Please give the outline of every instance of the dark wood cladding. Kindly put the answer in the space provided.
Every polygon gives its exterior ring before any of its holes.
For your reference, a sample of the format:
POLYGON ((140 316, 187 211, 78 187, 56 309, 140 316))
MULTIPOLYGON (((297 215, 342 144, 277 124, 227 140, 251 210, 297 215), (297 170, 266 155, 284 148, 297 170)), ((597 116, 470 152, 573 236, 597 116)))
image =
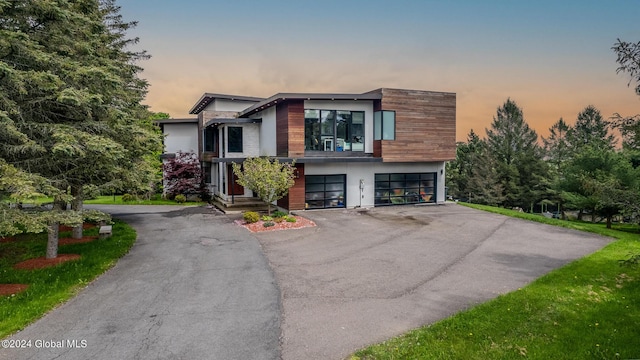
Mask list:
MULTIPOLYGON (((380 154, 384 162, 407 162, 446 161, 455 159, 456 153, 456 93, 450 93, 410 90, 389 89, 382 89, 381 110, 392 110, 396 112, 396 140, 380 140, 380 154)), ((376 141, 374 141, 374 155, 376 152, 376 141)))
POLYGON ((304 100, 290 100, 276 105, 276 152, 278 156, 289 157, 304 157, 304 100))
POLYGON ((299 177, 295 179, 295 183, 293 187, 289 189, 289 192, 287 196, 279 200, 278 201, 278 206, 285 208, 289 210, 305 210, 305 183, 304 164, 295 164, 298 176, 299 177))
POLYGON ((373 145, 373 156, 376 157, 382 157, 382 141, 380 140, 374 140, 373 145))
POLYGON ((288 156, 288 138, 289 134, 288 115, 288 103, 284 102, 276 105, 276 152, 278 156, 282 156, 284 157, 288 156))

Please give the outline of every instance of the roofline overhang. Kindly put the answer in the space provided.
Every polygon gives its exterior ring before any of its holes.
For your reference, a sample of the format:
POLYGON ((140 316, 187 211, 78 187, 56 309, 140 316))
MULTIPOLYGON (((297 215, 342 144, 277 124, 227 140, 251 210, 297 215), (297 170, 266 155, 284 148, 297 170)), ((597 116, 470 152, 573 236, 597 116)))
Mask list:
POLYGON ((255 118, 215 118, 208 120, 204 125, 205 128, 212 125, 225 124, 238 124, 257 123, 261 123, 263 119, 255 118))
MULTIPOLYGON (((383 158, 371 157, 302 157, 298 158, 284 157, 270 157, 274 159, 278 159, 281 163, 282 162, 290 163, 294 161, 297 163, 346 163, 344 162, 353 163, 379 163, 383 162, 383 158)), ((240 163, 247 159, 242 157, 238 158, 234 157, 235 158, 212 158, 211 161, 213 163, 222 163, 233 162, 240 163)))
POLYGON ((213 100, 218 99, 232 100, 243 101, 258 102, 264 100, 264 98, 247 96, 232 95, 226 94, 208 93, 204 93, 201 97, 191 109, 189 112, 191 114, 198 114, 208 106, 213 100))
POLYGON ((172 119, 174 118, 170 118, 168 119, 161 119, 153 120, 154 123, 158 125, 169 124, 183 124, 198 123, 198 119, 196 118, 180 118, 172 119))
POLYGON ((368 92, 370 93, 356 94, 349 94, 341 93, 343 94, 331 93, 279 93, 261 101, 244 110, 239 113, 238 117, 246 117, 288 100, 350 100, 354 101, 363 100, 378 100, 382 99, 382 93, 378 92, 368 92))

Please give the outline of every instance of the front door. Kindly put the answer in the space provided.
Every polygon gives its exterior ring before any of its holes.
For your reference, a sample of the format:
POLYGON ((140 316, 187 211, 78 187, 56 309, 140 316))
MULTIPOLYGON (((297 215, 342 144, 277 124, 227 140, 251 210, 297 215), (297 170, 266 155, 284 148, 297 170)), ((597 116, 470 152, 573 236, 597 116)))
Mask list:
POLYGON ((231 164, 229 164, 228 167, 228 195, 244 195, 244 187, 237 183, 237 178, 233 172, 233 169, 231 164))

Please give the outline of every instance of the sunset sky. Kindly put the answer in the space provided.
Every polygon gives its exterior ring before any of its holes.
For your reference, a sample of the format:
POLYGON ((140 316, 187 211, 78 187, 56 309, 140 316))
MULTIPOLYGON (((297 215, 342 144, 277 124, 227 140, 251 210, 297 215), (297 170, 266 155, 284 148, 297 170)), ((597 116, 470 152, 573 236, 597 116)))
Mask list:
POLYGON ((611 49, 617 38, 633 42, 640 41, 640 1, 487 1, 352 0, 290 1, 120 0, 121 13, 126 21, 139 21, 138 27, 129 33, 140 38, 138 49, 146 49, 153 58, 141 63, 150 86, 146 102, 152 111, 169 113, 173 117, 190 117, 188 111, 204 92, 267 97, 279 92, 320 92, 359 93, 383 87, 457 92, 457 140, 464 141, 471 127, 483 137, 499 106, 510 97, 523 109, 526 121, 541 135, 547 136, 549 127, 561 117, 572 125, 578 113, 588 105, 595 105, 606 119, 616 112, 626 115, 640 114, 640 97, 628 86, 629 76, 616 73, 616 56, 611 49))

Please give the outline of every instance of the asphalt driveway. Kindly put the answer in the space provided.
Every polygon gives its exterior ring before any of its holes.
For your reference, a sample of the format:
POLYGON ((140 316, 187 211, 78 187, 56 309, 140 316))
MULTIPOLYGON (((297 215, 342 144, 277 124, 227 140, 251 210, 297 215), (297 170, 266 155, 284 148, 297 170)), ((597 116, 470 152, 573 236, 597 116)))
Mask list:
POLYGON ((79 295, 14 336, 10 339, 32 340, 33 347, 26 349, 0 349, 0 359, 249 359, 279 359, 280 313, 280 294, 273 275, 256 239, 245 230, 230 223, 228 218, 211 209, 168 206, 101 206, 99 207, 130 223, 138 233, 138 239, 131 251, 118 262, 116 266, 87 287, 79 295), (72 348, 66 346, 66 340, 75 340, 86 347, 72 348), (40 344, 48 347, 63 343, 63 347, 49 348, 36 348, 36 340, 44 340, 40 344))
POLYGON ((376 208, 368 212, 349 210, 311 211, 303 214, 317 223, 319 227, 257 234, 274 271, 282 292, 283 315, 282 326, 282 356, 283 360, 304 359, 342 359, 358 348, 384 340, 425 324, 434 322, 466 308, 523 286, 540 276, 573 260, 595 251, 608 243, 610 239, 585 233, 520 220, 451 204, 434 206, 376 208))
POLYGON ((376 208, 366 212, 355 210, 311 211, 302 214, 319 224, 314 228, 253 234, 231 223, 230 218, 205 208, 138 206, 100 207, 132 224, 138 233, 138 240, 129 254, 122 258, 115 267, 91 284, 76 297, 17 334, 11 339, 57 341, 86 340, 85 348, 0 349, 0 359, 291 359, 341 359, 359 348, 441 319, 461 310, 518 288, 549 271, 600 248, 611 240, 602 237, 501 216, 451 204, 438 206, 376 208))

